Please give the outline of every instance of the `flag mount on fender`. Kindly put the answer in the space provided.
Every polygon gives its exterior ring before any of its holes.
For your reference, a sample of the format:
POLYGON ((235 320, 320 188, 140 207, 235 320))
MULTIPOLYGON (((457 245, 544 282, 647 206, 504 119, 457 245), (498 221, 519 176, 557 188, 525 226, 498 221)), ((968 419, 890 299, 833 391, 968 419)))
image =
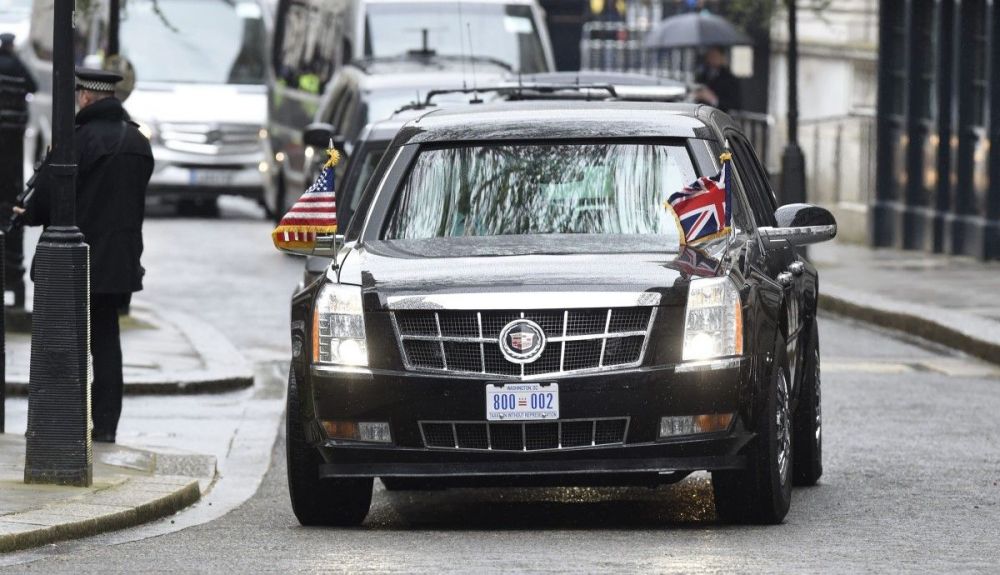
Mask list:
POLYGON ((317 236, 335 234, 337 230, 337 218, 334 169, 340 159, 340 155, 332 146, 327 149, 328 159, 314 182, 283 217, 271 234, 274 245, 279 249, 309 249, 315 247, 317 236))
POLYGON ((727 151, 719 156, 722 166, 718 174, 712 177, 702 176, 679 191, 672 194, 664 204, 665 208, 671 211, 676 217, 679 225, 682 245, 693 244, 721 237, 729 233, 731 229, 732 213, 731 174, 731 153, 727 151))

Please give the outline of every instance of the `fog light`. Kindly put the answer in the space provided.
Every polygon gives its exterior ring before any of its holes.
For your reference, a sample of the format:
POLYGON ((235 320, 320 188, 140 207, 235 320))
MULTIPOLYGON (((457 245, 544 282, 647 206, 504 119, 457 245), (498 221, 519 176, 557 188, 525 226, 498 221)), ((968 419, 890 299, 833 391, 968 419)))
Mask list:
POLYGON ((322 426, 328 438, 333 439, 385 443, 391 443, 391 434, 388 422, 363 422, 323 420, 322 426))
POLYGON ((690 435, 720 431, 726 431, 735 416, 731 413, 724 414, 708 414, 688 416, 680 416, 662 417, 660 423, 659 438, 690 435))
POLYGON ((388 422, 361 422, 358 424, 359 440, 364 441, 386 443, 391 443, 391 436, 388 422))

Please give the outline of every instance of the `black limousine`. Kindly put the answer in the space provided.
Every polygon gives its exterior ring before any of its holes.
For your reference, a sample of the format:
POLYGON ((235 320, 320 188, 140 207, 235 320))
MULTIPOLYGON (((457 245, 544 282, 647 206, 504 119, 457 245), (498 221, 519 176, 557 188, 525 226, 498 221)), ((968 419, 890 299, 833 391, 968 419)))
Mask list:
POLYGON ((725 522, 779 523, 789 510, 792 485, 813 485, 821 475, 820 357, 816 323, 817 273, 796 247, 833 238, 837 225, 828 210, 804 204, 777 206, 766 175, 749 142, 726 114, 705 106, 625 102, 539 101, 484 104, 429 111, 406 124, 388 149, 365 190, 346 235, 323 237, 311 253, 336 256, 327 272, 292 296, 292 356, 287 402, 287 466, 292 508, 303 525, 353 525, 365 520, 376 477, 392 489, 492 484, 587 485, 671 483, 699 470, 711 471, 717 514, 725 522), (664 201, 699 178, 718 174, 729 157, 728 227, 701 242, 690 242, 664 201))

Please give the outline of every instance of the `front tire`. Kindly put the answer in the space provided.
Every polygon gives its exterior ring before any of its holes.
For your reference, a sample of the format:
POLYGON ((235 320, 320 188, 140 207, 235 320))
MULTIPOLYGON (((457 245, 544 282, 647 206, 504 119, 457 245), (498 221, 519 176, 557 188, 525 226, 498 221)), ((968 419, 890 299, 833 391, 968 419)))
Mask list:
POLYGON ((790 404, 790 391, 787 362, 783 352, 779 352, 769 381, 763 390, 766 395, 757 416, 756 427, 758 434, 745 451, 747 465, 746 469, 716 471, 711 474, 717 514, 720 520, 730 523, 777 524, 782 522, 790 507, 791 497, 792 439, 790 404))
POLYGON ((814 486, 822 475, 822 425, 820 351, 818 337, 818 328, 814 317, 810 343, 806 350, 802 386, 794 420, 794 446, 793 483, 798 486, 814 486))
POLYGON ((358 526, 368 514, 372 498, 373 478, 347 478, 325 479, 319 477, 319 466, 323 463, 323 459, 315 447, 309 445, 305 438, 294 372, 290 371, 288 393, 286 404, 286 454, 288 487, 293 511, 302 526, 358 526))

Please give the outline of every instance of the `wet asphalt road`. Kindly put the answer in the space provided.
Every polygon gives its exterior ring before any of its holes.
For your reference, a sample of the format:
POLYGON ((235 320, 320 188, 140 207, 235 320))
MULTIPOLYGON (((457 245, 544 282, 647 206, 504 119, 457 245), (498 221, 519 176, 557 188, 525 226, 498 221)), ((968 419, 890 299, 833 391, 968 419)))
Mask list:
MULTIPOLYGON (((821 318, 824 381, 825 473, 818 487, 794 490, 792 508, 783 526, 735 527, 715 523, 709 477, 700 473, 676 485, 652 489, 577 488, 453 490, 433 492, 385 492, 377 482, 373 508, 363 527, 355 529, 305 529, 298 525, 288 505, 282 436, 273 445, 270 468, 254 498, 220 519, 173 533, 115 545, 97 540, 58 545, 32 557, 38 560, 8 567, 9 572, 52 573, 164 571, 179 572, 545 572, 752 572, 963 571, 997 572, 1000 567, 1000 380, 989 367, 946 351, 915 344, 841 318, 821 318)), ((239 258, 240 242, 258 243, 268 224, 248 220, 224 221, 206 238, 212 248, 228 254, 234 265, 220 275, 236 296, 197 284, 208 269, 163 281, 171 293, 148 293, 145 297, 197 311, 228 333, 258 362, 274 361, 284 351, 287 307, 280 307, 297 272, 295 263, 255 246, 239 258)), ((162 220, 152 222, 154 237, 174 239, 170 249, 150 248, 168 269, 179 252, 195 248, 194 239, 209 221, 162 220)), ((199 253, 198 261, 212 261, 209 254, 199 253)))

